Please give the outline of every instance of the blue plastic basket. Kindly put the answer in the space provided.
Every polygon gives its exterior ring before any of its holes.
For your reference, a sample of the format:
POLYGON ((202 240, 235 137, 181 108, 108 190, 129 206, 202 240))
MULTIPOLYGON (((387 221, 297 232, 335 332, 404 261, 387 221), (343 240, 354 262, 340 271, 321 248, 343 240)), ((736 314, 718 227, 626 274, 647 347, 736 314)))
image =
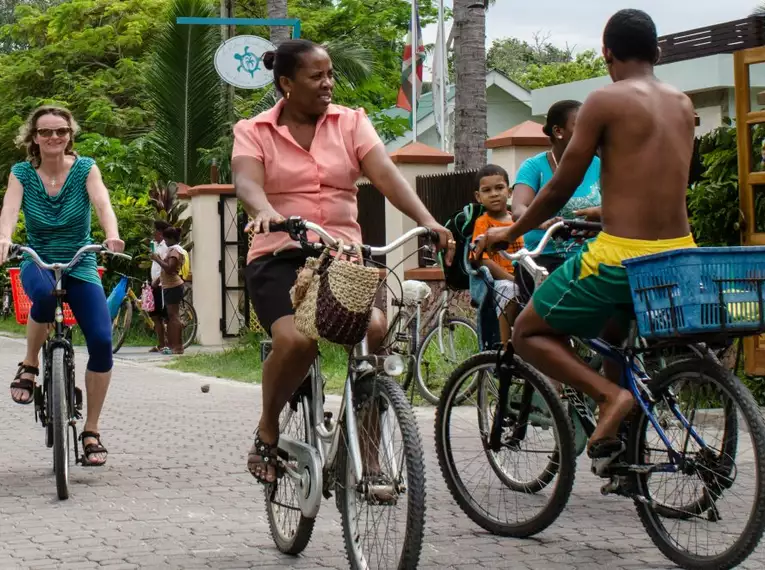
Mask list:
POLYGON ((631 289, 640 335, 646 338, 657 338, 725 334, 733 336, 747 336, 765 332, 765 315, 762 310, 765 299, 765 247, 696 248, 675 250, 624 261, 631 289))

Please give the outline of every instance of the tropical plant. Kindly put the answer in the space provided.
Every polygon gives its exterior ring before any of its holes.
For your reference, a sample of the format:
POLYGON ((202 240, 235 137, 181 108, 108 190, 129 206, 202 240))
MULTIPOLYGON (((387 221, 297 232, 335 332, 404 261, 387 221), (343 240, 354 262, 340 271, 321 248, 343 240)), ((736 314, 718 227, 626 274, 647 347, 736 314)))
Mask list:
POLYGON ((220 42, 220 29, 215 26, 193 26, 176 24, 176 18, 181 16, 200 17, 213 17, 217 15, 207 0, 173 0, 154 47, 154 52, 147 76, 147 91, 154 120, 152 131, 147 137, 155 160, 154 164, 162 179, 183 182, 191 186, 207 181, 207 171, 200 159, 200 148, 211 148, 221 135, 225 117, 225 107, 222 100, 221 85, 213 64, 214 55, 220 42))
POLYGON ((149 193, 149 204, 154 208, 157 218, 165 221, 181 231, 181 245, 189 252, 193 247, 193 243, 191 240, 191 232, 192 218, 188 215, 184 215, 188 207, 188 203, 179 199, 177 195, 178 187, 174 181, 164 185, 155 184, 149 193))

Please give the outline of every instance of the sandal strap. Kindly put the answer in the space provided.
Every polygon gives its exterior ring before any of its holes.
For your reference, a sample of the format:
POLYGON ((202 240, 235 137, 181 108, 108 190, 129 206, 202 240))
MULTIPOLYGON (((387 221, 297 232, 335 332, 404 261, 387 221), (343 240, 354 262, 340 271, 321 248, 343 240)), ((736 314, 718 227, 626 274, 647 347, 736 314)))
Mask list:
POLYGON ((22 373, 26 373, 36 375, 34 376, 39 376, 39 368, 20 362, 18 370, 15 378, 19 378, 22 373))
POLYGON ((80 435, 79 439, 83 441, 84 441, 85 438, 93 438, 99 441, 100 443, 100 433, 89 431, 84 431, 80 433, 80 435))
POLYGON ((15 379, 10 385, 10 389, 21 389, 31 391, 33 391, 36 386, 35 381, 30 379, 15 379))

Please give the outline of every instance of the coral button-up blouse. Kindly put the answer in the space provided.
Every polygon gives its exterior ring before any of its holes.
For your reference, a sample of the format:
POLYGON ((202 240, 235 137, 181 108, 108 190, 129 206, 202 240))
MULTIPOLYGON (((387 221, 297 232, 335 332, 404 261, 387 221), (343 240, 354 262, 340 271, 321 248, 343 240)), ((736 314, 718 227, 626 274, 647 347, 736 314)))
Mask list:
MULTIPOLYGON (((272 208, 284 217, 297 216, 320 225, 332 235, 348 243, 361 241, 361 230, 357 221, 358 213, 356 182, 361 175, 360 163, 366 154, 378 144, 383 144, 363 109, 355 110, 332 104, 317 123, 315 134, 309 152, 300 146, 291 135, 287 126, 280 126, 277 122, 284 104, 283 98, 271 109, 253 118, 239 121, 234 128, 234 141, 232 157, 243 156, 253 157, 264 165, 265 176, 264 189, 272 208)), ((267 236, 259 235, 254 237, 247 258, 247 263, 291 243, 287 233, 278 232, 267 236)), ((309 239, 317 240, 318 236, 309 234, 309 239)))

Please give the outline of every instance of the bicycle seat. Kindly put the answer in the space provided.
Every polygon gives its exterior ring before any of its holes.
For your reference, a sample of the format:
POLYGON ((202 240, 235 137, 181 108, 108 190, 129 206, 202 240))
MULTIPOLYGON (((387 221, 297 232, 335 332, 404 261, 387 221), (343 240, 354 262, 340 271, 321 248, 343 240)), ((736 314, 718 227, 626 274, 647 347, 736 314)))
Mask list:
POLYGON ((403 299, 404 303, 415 303, 423 301, 431 295, 431 288, 424 282, 416 280, 405 280, 402 285, 403 293, 403 299))

